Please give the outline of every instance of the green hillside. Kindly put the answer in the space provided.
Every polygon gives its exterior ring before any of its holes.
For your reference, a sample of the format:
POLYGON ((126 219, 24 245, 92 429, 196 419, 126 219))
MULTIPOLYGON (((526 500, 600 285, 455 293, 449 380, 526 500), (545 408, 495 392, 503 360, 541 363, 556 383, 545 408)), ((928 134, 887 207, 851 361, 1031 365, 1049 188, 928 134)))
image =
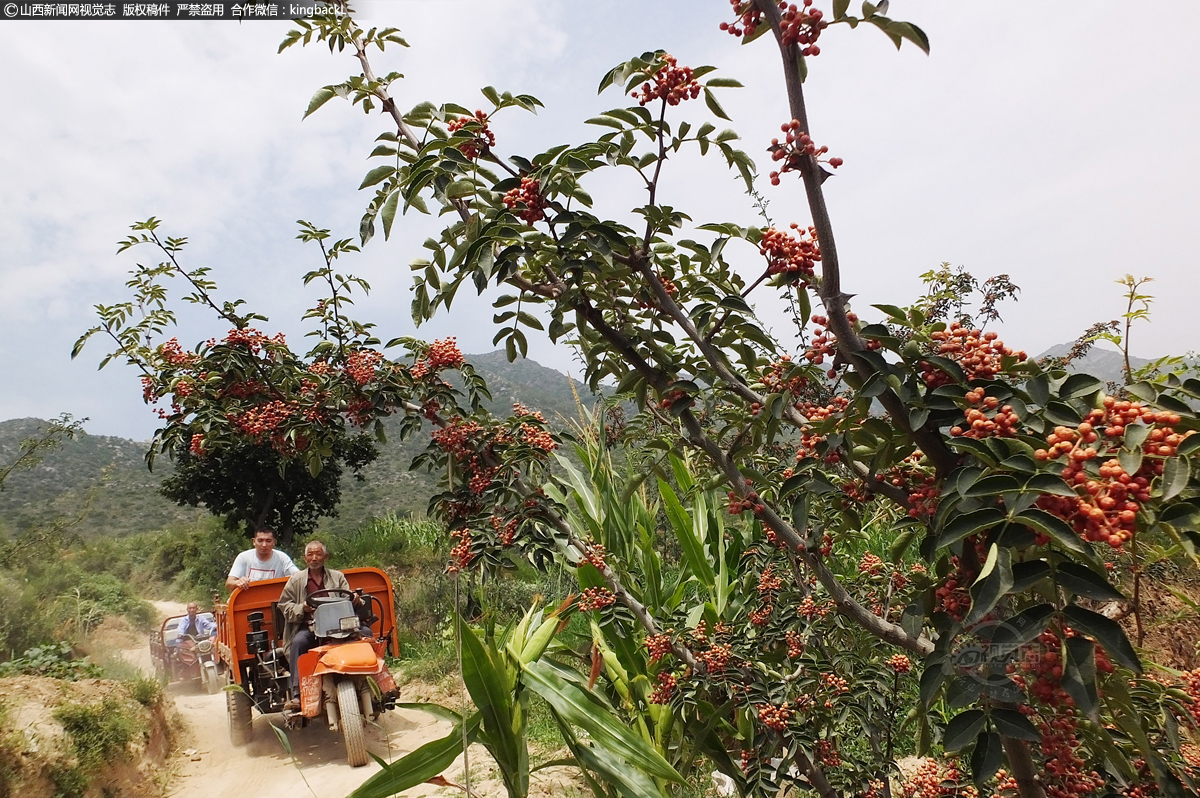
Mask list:
MULTIPOLYGON (((179 507, 159 495, 157 485, 171 470, 170 460, 159 457, 151 474, 143 463, 147 444, 114 437, 82 434, 47 455, 42 463, 31 471, 13 474, 0 491, 0 527, 21 529, 57 516, 75 517, 90 499, 86 520, 77 528, 84 535, 123 535, 191 522, 206 515, 205 509, 179 507)), ((365 482, 344 477, 341 508, 337 517, 323 520, 322 530, 337 532, 355 528, 370 518, 388 512, 422 514, 435 487, 435 477, 423 471, 408 471, 410 462, 429 440, 423 436, 401 443, 396 422, 387 422, 389 438, 378 459, 364 471, 365 482)), ((507 414, 515 401, 543 412, 552 423, 578 418, 575 398, 568 376, 529 360, 508 363, 502 351, 467 357, 487 381, 494 397, 488 408, 498 414, 507 414)), ((16 457, 20 441, 34 435, 43 421, 29 418, 0 422, 0 462, 9 462, 16 457)), ((583 385, 574 384, 585 404, 592 402, 583 385)))

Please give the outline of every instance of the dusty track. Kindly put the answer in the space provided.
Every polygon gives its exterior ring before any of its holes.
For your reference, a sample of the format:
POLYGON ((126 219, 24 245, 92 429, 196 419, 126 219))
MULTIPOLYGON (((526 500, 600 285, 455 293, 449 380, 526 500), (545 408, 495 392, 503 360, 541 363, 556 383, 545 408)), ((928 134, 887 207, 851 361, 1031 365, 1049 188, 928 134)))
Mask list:
MULTIPOLYGON (((340 734, 334 733, 322 722, 286 732, 290 755, 271 724, 282 727, 282 715, 254 715, 252 743, 242 748, 234 747, 229 740, 224 694, 208 695, 189 685, 175 685, 168 690, 189 729, 189 736, 180 742, 179 749, 195 753, 181 756, 167 794, 174 798, 342 798, 379 770, 375 762, 355 769, 346 764, 340 734)), ((450 725, 422 712, 398 710, 383 714, 378 725, 367 726, 368 750, 386 761, 393 760, 450 731, 450 725)), ((124 658, 146 670, 151 670, 148 646, 123 651, 124 658)), ((154 602, 163 617, 182 613, 184 605, 168 602, 154 602)), ((430 784, 405 792, 412 797, 442 791, 430 784)), ((410 688, 401 699, 405 701, 422 701, 421 688, 410 688)))

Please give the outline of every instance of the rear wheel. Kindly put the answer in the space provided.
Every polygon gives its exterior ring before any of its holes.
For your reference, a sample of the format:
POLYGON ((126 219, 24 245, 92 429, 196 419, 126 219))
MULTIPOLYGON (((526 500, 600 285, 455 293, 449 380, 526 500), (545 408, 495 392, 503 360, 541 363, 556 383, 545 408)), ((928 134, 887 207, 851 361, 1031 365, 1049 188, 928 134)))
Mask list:
POLYGON ((348 763, 353 767, 365 765, 368 760, 365 743, 365 734, 363 717, 360 709, 358 692, 352 679, 343 679, 338 682, 337 687, 340 721, 348 763))
POLYGON ((249 742, 252 736, 252 703, 250 697, 239 688, 227 690, 227 709, 229 724, 230 742, 235 746, 244 746, 249 742))

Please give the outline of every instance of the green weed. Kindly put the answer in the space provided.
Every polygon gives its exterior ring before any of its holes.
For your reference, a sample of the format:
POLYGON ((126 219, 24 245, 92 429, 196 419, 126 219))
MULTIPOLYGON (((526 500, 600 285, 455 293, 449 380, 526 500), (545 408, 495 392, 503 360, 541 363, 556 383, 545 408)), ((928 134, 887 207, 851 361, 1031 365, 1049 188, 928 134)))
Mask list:
POLYGON ((119 700, 112 696, 106 696, 100 704, 87 704, 65 703, 55 709, 53 716, 63 727, 68 736, 79 767, 85 773, 96 772, 105 761, 127 755, 127 747, 137 730, 137 724, 119 700))

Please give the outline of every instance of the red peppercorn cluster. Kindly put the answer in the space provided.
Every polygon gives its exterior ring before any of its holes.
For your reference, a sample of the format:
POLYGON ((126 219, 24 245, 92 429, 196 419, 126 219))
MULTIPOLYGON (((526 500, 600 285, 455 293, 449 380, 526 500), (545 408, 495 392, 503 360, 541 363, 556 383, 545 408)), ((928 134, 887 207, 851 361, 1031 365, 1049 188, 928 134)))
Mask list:
MULTIPOLYGON (((765 505, 760 501, 757 493, 752 490, 747 490, 743 497, 739 497, 736 491, 728 491, 728 512, 732 515, 738 515, 745 511, 752 512, 758 514, 765 510, 765 505)), ((746 481, 747 489, 753 483, 748 478, 746 481)))
POLYGON ((203 434, 196 433, 191 436, 189 449, 192 454, 197 457, 202 457, 205 455, 204 440, 203 434))
POLYGON ((905 655, 901 654, 896 654, 889 658, 885 664, 897 674, 906 674, 910 672, 912 668, 911 660, 905 655))
POLYGON ((549 431, 528 423, 522 423, 520 427, 520 437, 523 442, 532 447, 545 452, 550 452, 556 449, 558 445, 549 431))
POLYGON ((458 150, 469 159, 473 160, 478 157, 480 152, 495 146, 496 142, 495 136, 488 126, 489 116, 481 110, 476 110, 474 117, 467 117, 457 118, 449 121, 447 127, 449 133, 453 134, 464 129, 472 138, 468 141, 458 145, 458 150))
POLYGON ((849 688, 847 680, 835 674, 827 672, 823 672, 820 676, 821 682, 835 694, 843 694, 849 692, 849 688))
POLYGON ((377 367, 385 359, 381 352, 373 350, 356 350, 349 355, 344 369, 345 373, 360 386, 364 385, 374 377, 377 367))
POLYGON ((782 163, 779 170, 769 173, 771 184, 776 186, 780 184, 781 174, 800 169, 806 157, 811 157, 836 169, 842 165, 843 159, 836 157, 827 159, 820 157, 828 153, 828 147, 815 145, 808 133, 801 130, 801 123, 795 119, 781 125, 781 132, 786 135, 782 142, 777 138, 773 138, 769 149, 772 153, 772 160, 782 163))
POLYGON ((274 400, 239 413, 229 413, 226 418, 245 435, 256 442, 260 442, 264 437, 268 435, 291 416, 294 409, 290 404, 278 400, 274 400))
POLYGON ((994 437, 1016 437, 1020 431, 1020 420, 1010 404, 1001 406, 997 397, 985 396, 982 387, 966 392, 964 399, 972 406, 965 410, 966 426, 953 426, 950 431, 951 435, 979 439, 994 437))
POLYGON ((765 229, 759 242, 760 253, 766 258, 768 265, 767 270, 770 275, 782 274, 801 279, 814 276, 815 264, 821 257, 814 226, 803 231, 797 223, 792 223, 789 229, 799 231, 798 236, 772 227, 765 229))
POLYGON ((710 674, 723 673, 732 657, 732 649, 730 645, 726 644, 714 644, 707 650, 696 655, 696 658, 703 663, 710 674))
POLYGON ((649 696, 649 702, 654 704, 663 705, 668 704, 671 698, 675 693, 677 689, 677 682, 676 677, 671 674, 666 672, 658 673, 656 686, 649 696))
MULTIPOLYGON (((1018 362, 1027 359, 1026 352, 1013 350, 999 341, 996 333, 992 331, 985 333, 977 328, 969 328, 954 320, 947 329, 933 332, 930 337, 940 343, 936 351, 938 355, 954 360, 961 366, 968 380, 982 379, 987 380, 995 378, 1001 371, 1001 357, 1014 356, 1018 362)), ((921 361, 922 378, 930 388, 950 383, 950 376, 932 364, 921 361)))
POLYGON ((1075 497, 1042 496, 1037 505, 1067 521, 1085 540, 1107 543, 1114 548, 1121 548, 1136 533, 1136 513, 1151 499, 1150 484, 1162 471, 1164 458, 1173 456, 1184 439, 1192 433, 1179 433, 1174 429, 1181 419, 1178 414, 1153 410, 1137 402, 1106 397, 1102 408, 1094 409, 1074 430, 1061 425, 1045 438, 1049 447, 1035 451, 1035 458, 1040 461, 1067 459, 1061 476, 1082 493, 1075 497), (1127 426, 1139 423, 1152 427, 1141 446, 1144 457, 1135 475, 1126 473, 1118 458, 1112 457, 1122 446, 1127 426), (1103 455, 1110 455, 1092 475, 1087 468, 1087 463, 1100 459, 1103 455))
POLYGON ((814 752, 819 763, 825 768, 836 768, 841 766, 841 762, 839 753, 834 743, 829 740, 822 739, 815 742, 814 752))
POLYGON ((672 645, 669 633, 660 633, 655 635, 651 635, 646 638, 645 645, 648 650, 651 663, 657 662, 672 651, 672 645))
POLYGON ((791 356, 785 355, 780 360, 771 364, 763 374, 761 380, 764 389, 769 393, 781 393, 786 392, 798 397, 809 382, 803 375, 788 377, 784 376, 792 369, 791 356))
POLYGON ((158 354, 169 364, 173 366, 185 366, 195 362, 200 358, 197 354, 184 351, 176 338, 173 338, 161 344, 158 348, 158 354))
POLYGON ((424 357, 418 358, 412 366, 411 372, 414 379, 421 379, 430 374, 435 374, 441 370, 450 368, 455 369, 460 368, 465 362, 465 358, 457 346, 456 338, 452 336, 444 339, 436 340, 430 346, 424 357))
POLYGON ((448 453, 460 459, 465 459, 473 452, 469 444, 473 439, 483 428, 475 421, 465 421, 461 419, 454 419, 445 427, 432 431, 431 438, 438 446, 448 453))
POLYGON ((450 562, 447 566, 447 573, 454 573, 468 568, 473 558, 471 549, 473 541, 468 529, 450 531, 450 536, 452 540, 456 541, 450 552, 450 562))
POLYGON ((781 23, 781 36, 783 47, 795 44, 800 46, 802 55, 815 57, 821 53, 816 43, 821 33, 830 24, 823 19, 823 13, 820 9, 812 8, 813 0, 803 0, 803 6, 799 7, 780 2, 779 7, 782 12, 781 23))
POLYGON ((952 556, 951 560, 954 570, 949 574, 944 582, 935 591, 935 612, 944 612, 960 622, 966 615, 971 605, 971 598, 968 589, 974 582, 977 575, 974 571, 962 567, 958 556, 952 556))
POLYGON ((225 343, 232 347, 237 346, 244 346, 249 349, 252 353, 258 353, 261 349, 270 339, 258 330, 251 328, 230 330, 224 339, 225 343))
POLYGON ((644 106, 657 99, 663 100, 669 105, 674 106, 683 101, 699 97, 702 87, 694 78, 692 67, 678 67, 676 58, 664 53, 659 58, 660 66, 646 68, 645 72, 649 79, 641 88, 640 92, 635 89, 632 93, 639 105, 644 106))
POLYGON ((593 587, 585 589, 577 600, 578 609, 583 612, 594 610, 598 610, 611 605, 617 600, 615 596, 609 589, 602 587, 593 587))
POLYGON ((859 572, 871 576, 875 576, 882 573, 885 565, 881 558, 872 553, 868 552, 863 555, 860 561, 858 568, 859 572))
POLYGON ((782 588, 783 582, 782 578, 775 573, 773 564, 768 564, 760 575, 757 585, 757 590, 761 597, 767 598, 771 598, 782 588))
POLYGON ((944 768, 933 758, 925 758, 917 769, 901 783, 899 795, 903 798, 973 798, 979 794, 976 788, 969 784, 960 784, 964 776, 955 763, 948 763, 944 768))
POLYGON ((766 727, 777 732, 783 732, 787 730, 791 719, 795 714, 788 701, 784 701, 778 706, 768 704, 759 705, 757 714, 759 722, 766 727))
POLYGON ((825 618, 833 608, 831 603, 826 603, 818 604, 813 600, 811 596, 805 596, 797 606, 797 614, 810 621, 817 618, 825 618))
POLYGON ((541 196, 540 185, 536 178, 522 176, 520 186, 509 190, 503 197, 504 204, 509 210, 519 209, 518 216, 528 224, 532 225, 545 218, 544 210, 546 206, 545 199, 541 196))
POLYGON ((752 3, 741 0, 730 0, 730 4, 738 18, 734 23, 724 22, 720 23, 719 29, 738 37, 751 36, 756 32, 759 25, 763 24, 762 13, 752 3))
POLYGON ((500 516, 493 514, 489 519, 493 529, 497 534, 498 541, 502 547, 506 547, 511 546, 521 521, 517 518, 511 518, 507 522, 500 516))
POLYGON ((798 631, 790 630, 785 633, 785 639, 789 658, 794 659, 798 659, 803 655, 805 648, 804 638, 798 631))

